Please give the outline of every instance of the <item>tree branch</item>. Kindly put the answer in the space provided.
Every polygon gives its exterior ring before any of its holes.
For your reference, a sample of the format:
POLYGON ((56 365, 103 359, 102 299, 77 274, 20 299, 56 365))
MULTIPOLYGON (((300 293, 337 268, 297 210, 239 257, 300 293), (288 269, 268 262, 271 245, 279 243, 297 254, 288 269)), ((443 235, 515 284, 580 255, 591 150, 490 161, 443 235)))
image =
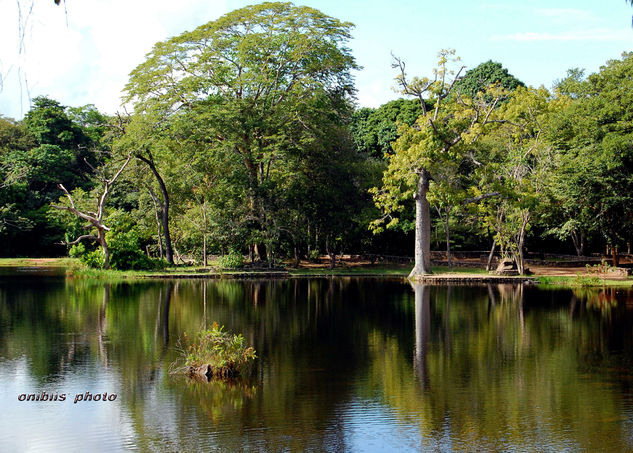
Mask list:
POLYGON ((73 241, 69 242, 68 242, 63 241, 58 243, 62 245, 68 245, 66 246, 78 244, 81 240, 88 239, 96 241, 100 240, 97 236, 91 235, 82 235, 73 241))
POLYGON ((484 199, 499 196, 502 194, 499 192, 492 192, 485 194, 472 198, 467 199, 461 202, 462 205, 464 205, 478 202, 484 199))

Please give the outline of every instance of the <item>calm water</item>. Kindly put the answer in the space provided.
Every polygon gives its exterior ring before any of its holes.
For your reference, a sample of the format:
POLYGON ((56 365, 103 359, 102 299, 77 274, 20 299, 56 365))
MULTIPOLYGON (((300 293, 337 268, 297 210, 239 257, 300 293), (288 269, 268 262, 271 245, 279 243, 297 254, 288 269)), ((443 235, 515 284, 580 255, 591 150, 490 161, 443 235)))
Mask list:
POLYGON ((0 279, 0 451, 377 451, 633 451, 633 294, 622 291, 544 290, 531 287, 494 286, 466 287, 412 286, 399 280, 348 278, 270 281, 159 281, 117 284, 64 279, 58 276, 5 270, 0 279), (178 356, 178 339, 184 334, 190 335, 215 321, 244 336, 256 349, 259 357, 252 378, 232 383, 199 383, 169 374, 169 366, 178 356), (44 393, 58 401, 19 401, 20 395, 44 393), (74 401, 88 393, 117 399, 113 401, 74 401))

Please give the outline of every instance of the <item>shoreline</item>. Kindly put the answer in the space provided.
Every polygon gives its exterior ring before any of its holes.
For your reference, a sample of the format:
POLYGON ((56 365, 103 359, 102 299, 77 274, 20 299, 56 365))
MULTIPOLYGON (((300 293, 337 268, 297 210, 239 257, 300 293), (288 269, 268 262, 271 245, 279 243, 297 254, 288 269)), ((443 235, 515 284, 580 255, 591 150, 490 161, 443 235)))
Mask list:
MULTIPOLYGON (((25 270, 63 268, 68 276, 74 278, 118 280, 169 279, 276 279, 299 278, 342 277, 384 278, 398 278, 407 279, 411 266, 404 265, 379 265, 341 266, 331 270, 326 267, 309 266, 284 270, 236 270, 218 271, 213 268, 188 267, 174 268, 157 271, 123 271, 90 269, 86 268, 73 258, 0 258, 0 268, 21 268, 25 270)), ((548 268, 552 272, 548 275, 512 276, 503 276, 491 275, 481 268, 458 267, 449 272, 447 266, 433 266, 434 273, 414 279, 415 282, 433 284, 515 284, 520 283, 537 284, 541 286, 572 287, 633 287, 633 277, 613 279, 577 272, 573 274, 571 269, 563 267, 559 268, 548 268)))

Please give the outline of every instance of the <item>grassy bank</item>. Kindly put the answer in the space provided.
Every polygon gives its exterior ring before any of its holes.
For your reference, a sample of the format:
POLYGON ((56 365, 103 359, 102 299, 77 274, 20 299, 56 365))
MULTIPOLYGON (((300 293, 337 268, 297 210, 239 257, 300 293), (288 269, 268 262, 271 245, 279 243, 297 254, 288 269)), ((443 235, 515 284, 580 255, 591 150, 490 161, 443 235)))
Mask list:
POLYGON ((0 258, 0 267, 63 267, 65 268, 74 266, 80 263, 75 258, 0 258))
POLYGON ((612 287, 633 287, 633 278, 629 277, 621 280, 617 279, 604 279, 596 276, 580 275, 575 276, 537 276, 535 281, 540 285, 546 287, 550 286, 555 287, 603 287, 607 286, 612 287))
MULTIPOLYGON (((221 278, 225 277, 230 278, 251 277, 260 275, 263 279, 272 274, 265 269, 255 270, 216 271, 212 267, 188 266, 168 267, 162 270, 144 271, 123 271, 90 269, 75 258, 0 258, 0 267, 60 267, 65 269, 68 275, 79 278, 115 280, 126 279, 161 278, 205 278, 214 277, 221 278)), ((411 265, 349 265, 345 263, 331 270, 326 267, 318 267, 311 265, 295 268, 289 268, 285 275, 291 277, 332 276, 384 276, 407 277, 411 269, 411 265)), ((601 287, 606 286, 633 287, 633 277, 624 280, 604 279, 595 275, 557 276, 535 275, 535 282, 544 286, 569 287, 601 287)), ((474 277, 488 275, 484 269, 456 267, 451 271, 445 266, 434 266, 433 270, 434 274, 468 276, 474 277)))

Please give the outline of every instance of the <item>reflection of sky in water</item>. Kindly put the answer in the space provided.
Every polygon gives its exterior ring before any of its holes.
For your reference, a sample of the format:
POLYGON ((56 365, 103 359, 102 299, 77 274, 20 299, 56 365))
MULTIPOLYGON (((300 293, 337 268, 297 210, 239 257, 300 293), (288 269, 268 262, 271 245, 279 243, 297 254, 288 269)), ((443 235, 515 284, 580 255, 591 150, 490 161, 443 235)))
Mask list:
POLYGON ((129 419, 122 410, 120 398, 112 402, 93 401, 73 403, 76 393, 115 393, 119 391, 117 380, 110 372, 94 365, 77 369, 53 383, 38 384, 29 374, 28 363, 24 357, 17 360, 0 362, 0 440, 1 452, 50 452, 121 451, 134 445, 135 434, 129 419), (34 393, 39 395, 44 390, 50 395, 56 393, 68 393, 66 401, 19 401, 18 396, 23 393, 34 393))
POLYGON ((423 445, 419 427, 414 424, 404 423, 393 408, 368 400, 355 399, 341 408, 339 414, 345 429, 345 445, 348 451, 361 452, 379 452, 392 451, 395 447, 400 452, 416 452, 420 450, 420 445, 423 445))

